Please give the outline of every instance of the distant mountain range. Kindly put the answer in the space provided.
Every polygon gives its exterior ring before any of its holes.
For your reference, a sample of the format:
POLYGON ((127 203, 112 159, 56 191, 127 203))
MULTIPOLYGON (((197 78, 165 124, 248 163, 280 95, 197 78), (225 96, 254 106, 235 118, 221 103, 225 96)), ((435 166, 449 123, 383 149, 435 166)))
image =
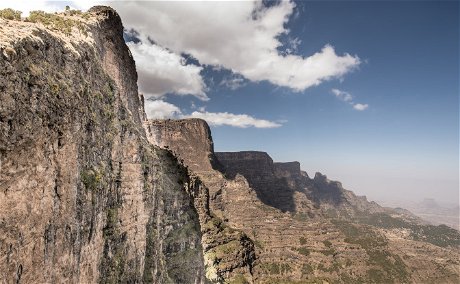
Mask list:
POLYGON ((138 92, 136 65, 123 39, 123 25, 117 12, 110 7, 96 6, 85 12, 70 10, 61 13, 32 12, 26 21, 12 11, 6 10, 0 12, 0 277, 6 283, 384 283, 459 283, 460 232, 449 227, 430 225, 406 210, 386 208, 357 195, 318 172, 311 178, 297 162, 277 163, 266 152, 250 151, 215 153, 210 128, 204 120, 146 120, 143 96, 138 92))
POLYGON ((401 207, 407 209, 419 217, 434 225, 439 225, 443 224, 455 229, 460 230, 460 208, 458 204, 453 203, 449 204, 438 202, 434 199, 430 198, 427 198, 419 202, 415 201, 399 201, 383 200, 378 202, 384 206, 393 207, 401 207))

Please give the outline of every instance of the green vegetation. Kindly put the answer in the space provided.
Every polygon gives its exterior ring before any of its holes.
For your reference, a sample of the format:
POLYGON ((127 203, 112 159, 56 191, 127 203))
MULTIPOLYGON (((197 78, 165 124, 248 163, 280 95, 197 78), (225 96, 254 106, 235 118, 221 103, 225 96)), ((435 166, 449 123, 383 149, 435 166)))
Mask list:
POLYGON ((231 284, 249 284, 249 283, 245 277, 243 275, 239 274, 237 275, 231 279, 230 279, 228 283, 231 284))
POLYGON ((199 234, 200 231, 199 224, 195 222, 188 222, 182 226, 177 229, 170 231, 165 240, 166 243, 170 243, 179 242, 186 239, 190 236, 192 235, 199 234))
MULTIPOLYGON (((61 15, 49 13, 42 11, 31 11, 29 17, 25 20, 34 23, 41 23, 46 26, 62 32, 67 35, 70 35, 73 27, 76 27, 86 35, 86 29, 84 25, 80 21, 73 19, 67 18, 61 15)), ((81 14, 81 10, 79 13, 77 10, 73 10, 68 12, 72 15, 77 14, 81 14), (73 14, 72 11, 76 11, 73 14)))
POLYGON ((106 226, 104 229, 104 236, 107 237, 114 235, 116 226, 118 221, 118 212, 117 208, 109 208, 107 211, 107 219, 106 226))
POLYGON ((325 267, 323 264, 319 263, 317 269, 326 272, 339 272, 340 268, 340 266, 337 262, 333 262, 332 265, 333 266, 325 267))
POLYGON ((276 275, 285 274, 292 271, 292 269, 289 264, 285 263, 263 263, 261 266, 263 270, 267 273, 271 275, 276 275))
POLYGON ((100 187, 101 182, 103 177, 99 170, 95 169, 91 169, 87 170, 83 170, 80 175, 81 176, 81 180, 85 186, 86 189, 92 191, 97 191, 100 187))
POLYGON ((55 28, 65 33, 66 34, 70 34, 72 28, 74 24, 74 21, 69 19, 65 19, 61 16, 55 14, 47 13, 43 11, 31 11, 29 16, 26 20, 35 23, 39 22, 45 25, 46 26, 51 26, 51 25, 55 28))
POLYGON ((327 256, 332 255, 336 254, 335 253, 335 250, 333 249, 328 249, 326 250, 320 250, 321 253, 327 256))
POLYGON ((302 237, 300 237, 299 241, 301 245, 305 245, 307 242, 306 238, 302 237))
POLYGON ((373 231, 371 227, 360 225, 355 225, 343 220, 333 220, 332 223, 336 225, 342 232, 345 236, 345 242, 359 245, 365 250, 369 257, 368 264, 373 268, 368 271, 368 278, 370 282, 377 283, 391 283, 396 281, 401 282, 407 282, 409 278, 408 268, 399 256, 386 251, 387 242, 385 238, 373 231))
POLYGON ((333 245, 332 244, 329 240, 325 240, 324 242, 323 240, 323 244, 327 247, 329 248, 333 245))
POLYGON ((304 275, 308 275, 313 273, 314 270, 313 269, 311 265, 307 263, 304 263, 301 270, 302 274, 302 276, 304 275))
POLYGON ((435 226, 431 225, 420 225, 412 223, 402 219, 393 217, 387 214, 381 213, 376 213, 376 214, 360 216, 359 221, 362 223, 367 224, 386 229, 399 229, 403 228, 411 230, 411 236, 414 240, 423 241, 442 247, 452 246, 456 247, 460 246, 460 233, 454 229, 444 225, 435 226))
POLYGON ((293 220, 302 221, 307 221, 312 218, 306 213, 299 212, 301 213, 296 213, 293 215, 291 216, 295 219, 293 220))
POLYGON ((386 251, 373 250, 367 252, 369 256, 369 263, 377 266, 379 270, 373 269, 369 269, 368 274, 370 279, 378 283, 388 282, 391 278, 406 281, 410 278, 405 264, 399 256, 390 253, 386 251), (387 275, 384 274, 386 271, 387 275))
POLYGON ((215 255, 215 257, 221 259, 225 257, 226 255, 230 254, 239 250, 240 246, 240 242, 237 240, 233 240, 225 244, 215 247, 212 251, 215 255))
POLYGON ((263 242, 257 239, 254 239, 253 241, 255 246, 260 249, 263 249, 264 248, 263 243, 263 242))
POLYGON ((104 248, 105 246, 104 253, 101 263, 101 282, 108 283, 112 283, 121 282, 125 269, 125 257, 123 251, 123 243, 126 238, 125 235, 120 233, 118 226, 118 207, 112 207, 107 210, 107 218, 106 225, 103 230, 103 236, 105 241, 104 248))
POLYGON ((21 11, 14 10, 10 8, 5 8, 7 9, 0 10, 0 18, 3 18, 9 20, 21 20, 21 11))
POLYGON ((305 247, 301 247, 296 250, 301 254, 305 256, 308 256, 310 254, 310 250, 309 250, 305 247))

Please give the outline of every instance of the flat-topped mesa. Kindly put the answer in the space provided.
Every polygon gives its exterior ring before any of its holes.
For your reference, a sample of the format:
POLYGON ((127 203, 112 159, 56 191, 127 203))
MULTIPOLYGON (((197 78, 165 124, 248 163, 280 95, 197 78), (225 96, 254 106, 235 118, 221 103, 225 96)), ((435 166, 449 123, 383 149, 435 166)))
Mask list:
POLYGON ((144 126, 149 142, 164 148, 170 149, 177 156, 194 172, 210 171, 217 167, 216 162, 211 134, 208 124, 203 119, 192 119, 170 120, 149 120, 144 122, 144 126))
POLYGON ((233 176, 239 173, 246 177, 250 183, 255 182, 261 181, 267 178, 270 178, 274 176, 274 165, 273 161, 269 155, 265 152, 257 151, 242 151, 238 152, 216 152, 215 154, 220 164, 224 167, 226 174, 233 176))
POLYGON ((259 199, 264 203, 284 211, 295 211, 295 204, 293 198, 294 190, 290 188, 286 180, 278 177, 275 172, 275 166, 271 157, 266 152, 248 151, 240 152, 217 152, 216 156, 219 162, 222 166, 227 176, 232 178, 238 174, 240 174, 246 178, 249 184, 256 192, 259 199))
POLYGON ((274 164, 275 172, 278 177, 283 177, 290 178, 288 177, 296 178, 300 177, 302 175, 300 167, 300 163, 296 161, 292 161, 294 162, 275 162, 274 164))

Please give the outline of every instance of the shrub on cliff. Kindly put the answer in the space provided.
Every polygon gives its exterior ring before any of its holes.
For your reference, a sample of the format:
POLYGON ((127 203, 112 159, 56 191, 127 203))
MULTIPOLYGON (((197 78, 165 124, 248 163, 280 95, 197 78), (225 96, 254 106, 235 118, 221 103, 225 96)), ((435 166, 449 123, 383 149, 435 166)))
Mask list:
POLYGON ((25 20, 35 23, 39 22, 45 25, 46 26, 51 26, 67 35, 70 35, 72 28, 76 23, 74 20, 65 18, 56 14, 47 13, 42 11, 31 11, 29 17, 25 20))
POLYGON ((21 11, 14 10, 10 8, 5 8, 7 9, 0 10, 0 17, 5 19, 12 20, 21 20, 21 11))

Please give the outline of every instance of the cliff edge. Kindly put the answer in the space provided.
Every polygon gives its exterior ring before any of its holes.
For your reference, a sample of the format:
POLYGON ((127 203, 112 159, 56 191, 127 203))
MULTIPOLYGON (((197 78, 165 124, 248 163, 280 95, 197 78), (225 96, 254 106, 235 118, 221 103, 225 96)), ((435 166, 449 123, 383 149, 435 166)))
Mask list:
POLYGON ((142 113, 138 93, 135 63, 123 39, 123 27, 119 16, 112 8, 99 6, 86 12, 72 11, 56 14, 32 11, 27 20, 12 20, 0 19, 0 205, 0 278, 9 283, 56 282, 88 283, 95 282, 166 282, 205 283, 205 268, 202 250, 199 217, 193 203, 193 194, 201 191, 199 182, 191 177, 172 154, 149 144, 140 120, 142 113))

